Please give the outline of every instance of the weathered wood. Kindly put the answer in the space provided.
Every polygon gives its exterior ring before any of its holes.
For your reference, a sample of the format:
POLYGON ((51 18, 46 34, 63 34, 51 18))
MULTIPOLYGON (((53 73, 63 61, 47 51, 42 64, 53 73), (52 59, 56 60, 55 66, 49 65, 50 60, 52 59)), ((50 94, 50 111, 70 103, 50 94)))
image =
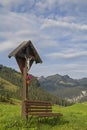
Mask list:
MULTIPOLYGON (((29 53, 28 57, 32 57, 30 56, 34 57, 34 58, 33 62, 34 61, 37 63, 42 63, 42 61, 38 53, 30 40, 29 41, 25 41, 20 44, 16 49, 11 52, 8 56, 10 58, 13 56, 17 58, 18 57, 24 59, 26 55, 26 49, 28 48, 29 49, 29 53)), ((20 64, 20 63, 19 62, 19 64, 20 64)))
POLYGON ((26 79, 27 69, 25 64, 25 67, 23 69, 23 83, 22 96, 22 117, 26 119, 27 117, 28 119, 28 115, 26 111, 26 107, 25 100, 27 100, 28 96, 28 87, 26 83, 26 79))
POLYGON ((52 112, 52 110, 46 110, 48 109, 41 110, 39 109, 31 110, 29 108, 28 112, 33 113, 33 112, 37 113, 41 113, 52 112))
POLYGON ((54 117, 61 116, 63 115, 60 113, 52 113, 52 104, 50 102, 38 101, 33 101, 25 100, 26 111, 27 115, 28 115, 28 114, 32 116, 45 117, 49 117, 56 116, 54 117))
POLYGON ((25 106, 29 106, 25 103, 25 99, 26 101, 28 98, 28 85, 26 81, 27 81, 26 77, 28 73, 28 72, 30 69, 34 61, 35 61, 36 65, 38 63, 42 63, 42 61, 38 53, 34 47, 31 41, 29 40, 30 41, 25 41, 21 43, 18 47, 11 52, 8 56, 10 59, 13 55, 15 57, 18 65, 21 71, 23 78, 23 82, 22 97, 22 116, 23 118, 27 118, 28 116, 28 108, 25 106))
POLYGON ((37 110, 42 109, 51 109, 53 107, 49 106, 48 107, 46 106, 26 106, 28 109, 30 107, 32 109, 39 109, 37 110))
POLYGON ((54 117, 63 116, 63 114, 59 113, 31 113, 28 115, 32 116, 43 117, 54 117))
POLYGON ((51 104, 39 103, 24 103, 28 106, 34 105, 39 106, 53 106, 51 104))

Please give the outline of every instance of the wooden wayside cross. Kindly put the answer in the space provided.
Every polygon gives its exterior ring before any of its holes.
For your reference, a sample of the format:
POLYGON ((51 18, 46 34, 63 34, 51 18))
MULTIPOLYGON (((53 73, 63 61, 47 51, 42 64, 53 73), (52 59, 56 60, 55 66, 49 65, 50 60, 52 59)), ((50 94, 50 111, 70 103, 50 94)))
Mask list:
POLYGON ((30 69, 34 61, 35 61, 36 65, 38 63, 42 63, 42 61, 39 55, 33 45, 31 41, 29 40, 30 41, 25 41, 20 44, 16 49, 11 52, 8 56, 10 59, 13 55, 14 56, 21 71, 21 73, 23 77, 23 82, 22 97, 22 117, 26 119, 27 117, 25 110, 25 105, 24 101, 27 100, 28 100, 28 85, 29 85, 27 81, 28 78, 32 78, 28 75, 28 72, 30 69))

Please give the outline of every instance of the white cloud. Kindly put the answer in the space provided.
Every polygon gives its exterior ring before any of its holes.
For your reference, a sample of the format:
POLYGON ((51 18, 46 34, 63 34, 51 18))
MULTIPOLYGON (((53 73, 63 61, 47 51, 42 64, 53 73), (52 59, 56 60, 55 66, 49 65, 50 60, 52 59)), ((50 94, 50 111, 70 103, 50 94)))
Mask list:
POLYGON ((51 58, 54 59, 62 58, 67 59, 76 58, 84 56, 87 56, 87 51, 78 51, 74 52, 76 51, 70 52, 66 51, 68 52, 64 52, 60 53, 56 52, 49 54, 46 55, 47 57, 51 59, 51 58))
POLYGON ((28 12, 26 13, 33 12, 35 14, 40 15, 44 15, 46 16, 47 14, 47 17, 53 13, 54 18, 57 14, 59 16, 63 14, 61 13, 68 14, 69 16, 73 15, 75 16, 78 15, 83 15, 83 14, 85 15, 87 11, 86 7, 87 5, 87 1, 85 0, 81 1, 83 0, 45 0, 47 1, 40 0, 42 1, 38 0, 25 0, 27 1, 23 0, 2 0, 4 1, 0 1, 0 5, 1 4, 6 8, 9 10, 20 12, 28 12), (85 9, 84 7, 85 5, 85 9))
MULTIPOLYGON (((8 43, 12 42, 11 45, 12 43, 11 48, 10 46, 6 46, 2 51, 9 50, 7 49, 12 48, 13 44, 21 42, 25 40, 31 40, 37 44, 38 44, 40 48, 44 48, 57 46, 59 44, 53 40, 52 41, 52 37, 48 34, 45 34, 40 28, 40 26, 42 26, 44 19, 31 14, 27 15, 29 14, 21 14, 9 12, 8 14, 1 15, 1 18, 0 23, 1 27, 0 28, 4 31, 0 31, 0 37, 4 39, 5 37, 5 41, 10 42, 8 43)), ((1 45, 4 45, 3 42, 4 41, 1 41, 1 45)))
POLYGON ((30 73, 31 73, 36 76, 43 76, 41 75, 47 76, 57 74, 66 75, 67 74, 73 78, 81 78, 86 76, 87 78, 87 71, 86 67, 87 69, 87 64, 80 64, 76 63, 78 64, 73 63, 61 64, 54 64, 56 63, 48 65, 43 63, 44 64, 36 64, 38 65, 34 64, 33 65, 31 68, 30 73))
POLYGON ((7 52, 10 48, 10 50, 14 48, 23 41, 26 40, 31 40, 38 49, 41 54, 42 59, 44 63, 44 64, 40 65, 36 65, 32 68, 32 72, 38 75, 48 75, 58 73, 65 74, 69 73, 71 75, 75 76, 77 71, 77 76, 79 77, 81 71, 79 70, 82 70, 82 74, 86 75, 85 74, 86 66, 85 68, 83 64, 82 63, 87 64, 86 60, 82 57, 86 58, 87 54, 86 49, 87 51, 87 44, 86 46, 87 38, 87 20, 86 16, 87 4, 87 0, 45 0, 47 1, 39 0, 25 0, 13 0, 0 0, 0 4, 3 6, 1 7, 0 8, 0 56, 3 52, 7 52), (77 59, 84 60, 81 62, 81 67, 79 64, 79 60, 77 59), (71 64, 65 59, 71 59, 71 64), (56 59, 58 59, 58 65, 56 61, 56 59), (64 60, 68 62, 65 64, 64 60), (63 60, 60 62, 61 58, 63 60), (82 68, 84 68, 84 72, 83 70, 82 68))
POLYGON ((72 23, 71 21, 71 23, 62 21, 59 21, 51 19, 46 19, 44 23, 41 28, 42 29, 50 27, 60 27, 69 28, 75 30, 73 29, 83 30, 87 30, 87 25, 85 24, 81 25, 81 24, 72 23))
MULTIPOLYGON (((23 6, 28 5, 28 7, 32 6, 32 5, 34 2, 34 0, 26 0, 26 3, 25 0, 14 0, 16 1, 12 0, 2 0, 4 1, 0 1, 0 5, 1 4, 5 7, 9 9, 11 9, 13 7, 16 9, 18 9, 16 8, 23 5, 25 5, 23 6)), ((15 11, 16 11, 16 10, 15 10, 15 11)))
MULTIPOLYGON (((6 50, 10 48, 15 45, 12 44, 16 42, 18 42, 18 43, 24 40, 28 40, 31 39, 29 40, 35 39, 39 37, 39 30, 37 34, 37 31, 38 27, 40 23, 36 21, 38 21, 38 19, 33 15, 26 15, 14 13, 9 12, 9 14, 5 15, 7 14, 2 15, 4 14, 1 15, 0 24, 1 25, 0 28, 0 38, 6 39, 4 40, 8 42, 6 43, 10 43, 11 47, 10 46, 6 46, 4 49, 4 50, 6 49, 6 50), (7 47, 7 49, 6 48, 7 47)), ((2 40, 0 43, 3 47, 4 45, 3 41, 2 40)))
POLYGON ((13 43, 9 41, 5 41, 7 42, 2 42, 2 44, 0 44, 0 52, 2 52, 8 49, 10 49, 17 46, 16 45, 16 44, 13 43))

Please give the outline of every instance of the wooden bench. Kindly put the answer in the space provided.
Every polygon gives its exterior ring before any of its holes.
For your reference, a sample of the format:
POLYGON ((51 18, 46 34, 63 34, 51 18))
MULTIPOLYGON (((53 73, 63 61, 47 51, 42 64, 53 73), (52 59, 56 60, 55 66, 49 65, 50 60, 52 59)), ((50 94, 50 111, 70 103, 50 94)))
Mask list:
POLYGON ((25 101, 26 115, 41 117, 55 117, 62 116, 62 114, 60 113, 53 113, 52 110, 52 104, 50 102, 38 101, 31 101, 27 100, 25 101))

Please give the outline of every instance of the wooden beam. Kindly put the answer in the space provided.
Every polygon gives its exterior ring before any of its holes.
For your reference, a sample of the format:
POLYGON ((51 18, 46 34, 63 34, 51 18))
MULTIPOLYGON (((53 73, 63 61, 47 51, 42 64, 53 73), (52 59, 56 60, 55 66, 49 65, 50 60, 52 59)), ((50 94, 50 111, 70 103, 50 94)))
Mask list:
POLYGON ((25 67, 23 69, 23 82, 22 95, 22 117, 25 119, 29 118, 28 117, 26 110, 25 101, 26 100, 28 100, 28 85, 26 83, 27 70, 27 66, 25 64, 25 67))

